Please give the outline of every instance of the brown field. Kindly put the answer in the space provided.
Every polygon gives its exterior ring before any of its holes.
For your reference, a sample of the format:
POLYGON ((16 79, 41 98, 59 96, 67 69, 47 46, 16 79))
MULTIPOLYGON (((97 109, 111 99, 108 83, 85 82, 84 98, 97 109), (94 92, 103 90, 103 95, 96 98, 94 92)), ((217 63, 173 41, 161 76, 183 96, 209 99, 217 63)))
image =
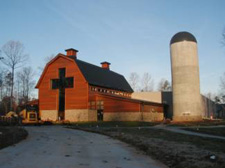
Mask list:
POLYGON ((195 132, 208 134, 211 135, 221 136, 225 136, 225 127, 211 128, 205 128, 199 127, 201 128, 197 127, 194 127, 196 128, 183 128, 184 130, 191 131, 195 132))
POLYGON ((225 168, 225 141, 223 140, 212 139, 195 136, 180 134, 171 132, 164 130, 152 128, 148 128, 138 127, 138 124, 133 123, 130 125, 134 125, 137 127, 119 127, 117 123, 117 127, 113 127, 110 123, 108 129, 105 123, 104 127, 93 125, 86 123, 79 126, 70 126, 70 128, 82 129, 87 131, 99 133, 118 139, 138 148, 145 152, 152 157, 162 162, 172 168, 225 168), (213 154, 217 157, 214 159, 210 159, 213 154))

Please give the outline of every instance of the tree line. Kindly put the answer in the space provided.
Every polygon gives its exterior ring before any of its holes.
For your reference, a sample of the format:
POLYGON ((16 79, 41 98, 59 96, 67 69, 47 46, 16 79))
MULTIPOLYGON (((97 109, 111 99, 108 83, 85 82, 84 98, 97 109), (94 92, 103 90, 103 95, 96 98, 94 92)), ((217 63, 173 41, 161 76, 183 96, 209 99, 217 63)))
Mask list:
POLYGON ((18 105, 25 104, 30 100, 33 99, 31 95, 34 89, 35 82, 34 77, 34 71, 30 66, 26 66, 26 64, 29 60, 29 56, 25 53, 24 49, 25 49, 24 45, 22 43, 18 41, 10 41, 8 42, 2 46, 1 50, 0 61, 1 59, 0 74, 0 112, 2 113, 6 113, 10 111, 16 111, 18 106, 18 105))
MULTIPOLYGON (((214 102, 224 104, 225 102, 225 72, 221 75, 220 80, 219 89, 220 87, 219 93, 215 94, 210 93, 210 92, 206 94, 207 97, 213 101, 216 101, 214 102)), ((225 27, 222 32, 222 38, 221 43, 224 48, 225 46, 225 27)))
POLYGON ((160 91, 171 91, 172 89, 170 82, 166 79, 162 78, 159 82, 157 86, 157 89, 154 88, 154 81, 150 74, 147 72, 143 73, 145 74, 140 75, 135 72, 132 72, 129 77, 129 83, 132 88, 135 92, 143 92, 160 91))

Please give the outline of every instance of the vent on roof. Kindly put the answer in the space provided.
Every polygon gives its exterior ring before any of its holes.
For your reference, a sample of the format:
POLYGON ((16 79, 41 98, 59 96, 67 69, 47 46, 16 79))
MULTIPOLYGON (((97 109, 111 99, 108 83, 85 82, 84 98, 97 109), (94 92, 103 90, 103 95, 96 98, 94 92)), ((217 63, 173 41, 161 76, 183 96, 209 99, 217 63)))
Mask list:
POLYGON ((102 64, 102 68, 104 69, 108 69, 109 71, 110 67, 110 63, 105 61, 105 62, 100 63, 102 64))
POLYGON ((71 48, 64 50, 67 52, 67 56, 72 56, 77 57, 77 54, 78 50, 71 48))

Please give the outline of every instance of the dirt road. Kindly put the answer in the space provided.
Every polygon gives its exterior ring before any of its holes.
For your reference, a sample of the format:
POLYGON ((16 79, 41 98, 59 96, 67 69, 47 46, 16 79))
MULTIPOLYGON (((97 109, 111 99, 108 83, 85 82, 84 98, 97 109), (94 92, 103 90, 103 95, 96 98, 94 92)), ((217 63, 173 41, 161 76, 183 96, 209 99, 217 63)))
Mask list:
POLYGON ((28 138, 16 145, 0 150, 0 168, 73 168, 164 168, 166 166, 152 159, 148 156, 146 156, 140 152, 124 143, 105 136, 76 130, 67 129, 60 126, 42 126, 40 127, 27 127, 29 134, 28 138))

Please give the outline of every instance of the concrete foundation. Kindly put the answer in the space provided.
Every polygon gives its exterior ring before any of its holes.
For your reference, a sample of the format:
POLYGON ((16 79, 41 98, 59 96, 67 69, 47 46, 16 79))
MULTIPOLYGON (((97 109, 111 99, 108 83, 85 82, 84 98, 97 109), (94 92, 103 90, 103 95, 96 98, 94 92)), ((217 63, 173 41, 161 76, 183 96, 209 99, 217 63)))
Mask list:
MULTIPOLYGON (((104 112, 103 115, 103 121, 143 121, 147 122, 156 121, 161 121, 164 119, 164 115, 163 113, 155 112, 111 112, 113 113, 108 112, 104 112)), ((83 109, 73 109, 69 110, 65 110, 65 121, 76 122, 80 122, 97 121, 97 110, 83 109)), ((57 121, 58 119, 58 111, 56 110, 42 110, 41 120, 46 121, 57 121)))
POLYGON ((77 122, 82 122, 93 121, 97 121, 97 112, 96 110, 82 109, 72 109, 70 110, 65 110, 65 119, 66 121, 77 122))
POLYGON ((164 115, 163 113, 153 112, 111 112, 113 113, 105 112, 104 115, 103 120, 106 121, 143 121, 147 122, 154 121, 162 121, 164 119, 164 115))
POLYGON ((201 121, 202 120, 202 116, 201 115, 199 116, 195 116, 191 115, 193 116, 185 115, 183 116, 175 116, 173 117, 173 121, 178 121, 176 122, 183 121, 191 122, 194 121, 201 121))
POLYGON ((58 118, 58 111, 56 110, 41 110, 41 117, 40 115, 41 119, 41 120, 46 121, 56 121, 58 118))
POLYGON ((164 114, 163 113, 153 112, 143 112, 143 121, 147 122, 158 121, 163 121, 164 117, 164 114))

